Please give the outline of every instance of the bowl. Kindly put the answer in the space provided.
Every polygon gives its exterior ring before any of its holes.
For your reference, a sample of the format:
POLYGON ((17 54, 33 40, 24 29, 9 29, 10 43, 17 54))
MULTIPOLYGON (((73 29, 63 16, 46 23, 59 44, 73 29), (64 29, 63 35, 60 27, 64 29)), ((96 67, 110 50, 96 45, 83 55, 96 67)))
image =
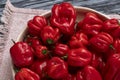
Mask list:
MULTIPOLYGON (((103 20, 103 21, 111 18, 108 17, 108 16, 100 12, 90 8, 78 6, 74 6, 75 9, 77 14, 77 20, 76 21, 78 22, 84 18, 85 14, 85 13, 90 12, 97 14, 99 18, 103 20)), ((27 29, 28 31, 27 27, 26 25, 19 35, 16 41, 17 42, 22 41, 27 33, 27 29)), ((46 18, 50 17, 51 13, 51 11, 49 11, 47 12, 42 14, 42 16, 45 16, 46 18)), ((14 66, 12 66, 12 72, 14 74, 12 74, 14 78, 15 74, 14 66)))

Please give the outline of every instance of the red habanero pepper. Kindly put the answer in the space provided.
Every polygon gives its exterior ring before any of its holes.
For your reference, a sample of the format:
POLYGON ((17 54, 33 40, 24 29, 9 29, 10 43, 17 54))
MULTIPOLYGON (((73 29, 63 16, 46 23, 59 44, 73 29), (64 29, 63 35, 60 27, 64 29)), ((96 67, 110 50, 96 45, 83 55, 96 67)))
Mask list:
POLYGON ((28 37, 25 39, 25 43, 26 42, 33 48, 34 48, 42 43, 40 41, 38 38, 39 37, 28 37))
POLYGON ((79 67, 83 67, 89 64, 91 60, 92 56, 92 53, 86 49, 82 47, 81 48, 73 49, 69 51, 68 56, 68 64, 72 66, 79 67))
POLYGON ((41 35, 42 41, 46 44, 50 45, 56 43, 60 37, 60 32, 58 28, 53 28, 50 26, 46 26, 46 28, 45 26, 41 32, 41 35))
POLYGON ((95 13, 89 12, 87 14, 86 12, 85 18, 83 20, 83 25, 84 23, 87 24, 92 24, 90 25, 94 24, 98 24, 102 25, 103 23, 103 22, 95 13))
POLYGON ((46 71, 45 73, 46 69, 47 61, 49 60, 46 59, 44 60, 40 60, 42 61, 37 60, 33 62, 33 63, 30 67, 31 70, 38 74, 41 78, 41 79, 45 77, 46 73, 46 71))
POLYGON ((48 57, 48 50, 46 46, 39 45, 35 47, 34 50, 35 52, 34 53, 37 58, 42 59, 46 57, 48 57))
POLYGON ((103 26, 103 31, 110 33, 115 30, 115 29, 119 27, 119 23, 117 19, 110 19, 106 20, 103 24, 104 28, 103 26))
POLYGON ((77 75, 77 79, 75 80, 102 80, 102 78, 100 74, 96 69, 91 66, 87 65, 89 66, 84 67, 84 69, 78 72, 77 75))
POLYGON ((60 79, 60 80, 67 77, 68 75, 67 65, 63 60, 58 57, 52 57, 52 58, 49 62, 48 60, 47 66, 47 70, 48 76, 52 78, 52 79, 56 79, 56 80, 60 79))
POLYGON ((115 39, 120 38, 120 25, 119 27, 112 31, 111 31, 110 35, 111 34, 115 39))
POLYGON ((25 67, 31 65, 33 61, 33 50, 32 49, 27 43, 23 42, 19 42, 15 43, 10 49, 10 52, 12 60, 15 65, 15 66, 20 67, 25 67))
POLYGON ((87 35, 86 35, 83 33, 76 33, 76 34, 72 36, 69 42, 69 46, 72 48, 75 48, 84 47, 88 45, 88 40, 87 35))
POLYGON ((98 24, 90 25, 92 24, 85 24, 82 29, 84 33, 88 35, 88 37, 92 37, 98 34, 102 29, 102 25, 98 24))
POLYGON ((55 4, 52 8, 51 22, 52 26, 58 27, 62 33, 66 34, 67 35, 72 35, 74 32, 74 28, 76 17, 76 12, 74 8, 70 3, 64 2, 60 4, 55 4))
POLYGON ((47 22, 46 18, 42 16, 33 16, 35 17, 31 20, 29 20, 27 26, 28 24, 28 31, 31 35, 38 36, 39 36, 40 32, 41 31, 43 27, 47 26, 48 23, 47 22))
POLYGON ((103 32, 102 32, 97 35, 91 38, 89 42, 91 47, 94 49, 99 52, 107 52, 111 47, 112 42, 113 44, 113 40, 112 36, 107 33, 103 32))
POLYGON ((21 68, 21 70, 15 74, 15 80, 41 80, 39 76, 39 75, 27 68, 21 68))
POLYGON ((65 44, 63 44, 59 43, 55 45, 55 49, 54 50, 55 54, 61 57, 67 56, 68 55, 69 47, 65 44))
POLYGON ((115 53, 120 53, 120 39, 116 39, 116 41, 115 39, 113 45, 114 49, 113 49, 115 53))
POLYGON ((120 75, 120 53, 118 54, 113 54, 112 57, 111 55, 107 61, 105 68, 104 75, 103 73, 104 77, 104 80, 119 80, 120 78, 119 79, 120 75), (119 76, 118 77, 118 75, 119 75, 119 76))

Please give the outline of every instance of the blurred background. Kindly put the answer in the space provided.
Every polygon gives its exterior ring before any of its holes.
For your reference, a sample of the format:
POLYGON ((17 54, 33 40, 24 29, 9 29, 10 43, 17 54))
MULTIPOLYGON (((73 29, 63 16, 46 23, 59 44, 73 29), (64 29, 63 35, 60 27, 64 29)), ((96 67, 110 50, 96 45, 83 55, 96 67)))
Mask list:
MULTIPOLYGON (((71 3, 76 6, 83 6, 87 7, 92 8, 103 13, 109 14, 113 13, 120 14, 120 0, 10 0, 12 4, 16 7, 24 8, 28 8, 41 9, 52 9, 50 8, 54 5, 52 4, 59 3, 66 1, 71 3)), ((1 17, 3 9, 4 9, 5 4, 6 0, 0 0, 0 17, 1 17)))

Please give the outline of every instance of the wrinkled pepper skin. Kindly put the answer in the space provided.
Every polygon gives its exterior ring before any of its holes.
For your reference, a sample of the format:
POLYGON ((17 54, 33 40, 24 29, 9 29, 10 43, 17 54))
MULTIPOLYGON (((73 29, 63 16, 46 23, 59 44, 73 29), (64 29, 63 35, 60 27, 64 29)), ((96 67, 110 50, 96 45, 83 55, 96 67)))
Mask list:
POLYGON ((89 66, 84 67, 84 69, 83 70, 78 72, 77 75, 77 79, 75 80, 102 80, 102 78, 100 74, 96 69, 91 66, 87 65, 89 66))
POLYGON ((15 65, 15 66, 20 67, 25 67, 31 65, 33 61, 33 50, 32 49, 27 43, 23 42, 19 42, 15 43, 10 49, 10 52, 12 60, 15 65))
POLYGON ((53 79, 57 79, 55 80, 59 79, 62 79, 67 77, 68 75, 67 65, 63 60, 58 57, 52 57, 52 59, 48 61, 47 66, 47 70, 48 76, 52 78, 53 79))
POLYGON ((96 14, 90 12, 86 13, 86 14, 83 20, 81 22, 80 20, 77 26, 77 28, 79 31, 82 27, 83 29, 83 27, 85 24, 92 25, 97 25, 95 24, 99 25, 103 25, 103 22, 96 14))
POLYGON ((74 32, 74 28, 76 17, 76 12, 74 8, 70 3, 64 2, 60 4, 55 4, 52 8, 51 22, 52 26, 54 26, 60 29, 60 31, 66 35, 72 35, 74 32))
POLYGON ((86 47, 88 44, 88 39, 87 35, 86 35, 83 33, 76 33, 76 34, 72 36, 69 42, 70 49, 71 48, 75 48, 86 47))
POLYGON ((111 32, 111 34, 115 39, 120 38, 120 25, 119 27, 115 29, 115 30, 111 32))
POLYGON ((39 76, 39 75, 27 68, 22 68, 20 71, 15 74, 15 80, 41 80, 39 76))
POLYGON ((46 46, 39 45, 34 48, 34 53, 37 58, 42 59, 48 57, 48 50, 46 46))
POLYGON ((103 23, 104 27, 103 26, 103 31, 110 33, 114 31, 115 29, 119 27, 119 23, 117 19, 109 19, 107 20, 103 23))
POLYGON ((55 54, 61 57, 69 55, 68 54, 69 49, 68 45, 59 43, 55 45, 55 49, 54 50, 55 54))
POLYGON ((35 36, 39 36, 40 32, 41 31, 43 27, 47 26, 48 23, 47 22, 46 18, 42 16, 33 16, 35 17, 31 20, 29 20, 27 26, 28 24, 28 31, 31 35, 35 36))
POLYGON ((73 49, 69 51, 68 56, 68 64, 75 67, 83 67, 89 64, 91 60, 92 56, 92 53, 86 49, 84 48, 76 48, 78 49, 73 49))
POLYGON ((107 61, 105 68, 104 74, 103 77, 104 75, 104 80, 120 80, 120 77, 119 79, 120 75, 120 53, 118 54, 113 54, 112 57, 111 55, 107 61), (119 76, 118 76, 118 75, 119 75, 119 76))
POLYGON ((114 53, 120 53, 120 39, 116 39, 116 41, 115 39, 113 44, 114 50, 113 48, 114 53))
POLYGON ((110 48, 111 50, 111 44, 113 43, 113 39, 112 36, 107 33, 103 32, 102 32, 97 35, 91 38, 89 42, 90 46, 94 49, 99 52, 107 52, 110 48))
POLYGON ((46 28, 45 26, 41 32, 41 36, 42 40, 45 44, 50 45, 56 43, 60 37, 60 32, 58 28, 53 28, 50 26, 46 26, 46 28))
POLYGON ((99 34, 102 29, 102 25, 98 24, 90 25, 92 24, 85 24, 82 29, 84 33, 88 35, 88 37, 92 37, 98 34, 99 34))
POLYGON ((49 60, 45 59, 47 60, 40 60, 42 61, 38 60, 34 61, 33 63, 30 67, 30 69, 39 75, 41 79, 45 77, 46 73, 46 69, 47 61, 49 60))
POLYGON ((25 42, 29 44, 33 49, 37 46, 41 44, 40 39, 39 41, 38 37, 27 37, 25 40, 25 42))

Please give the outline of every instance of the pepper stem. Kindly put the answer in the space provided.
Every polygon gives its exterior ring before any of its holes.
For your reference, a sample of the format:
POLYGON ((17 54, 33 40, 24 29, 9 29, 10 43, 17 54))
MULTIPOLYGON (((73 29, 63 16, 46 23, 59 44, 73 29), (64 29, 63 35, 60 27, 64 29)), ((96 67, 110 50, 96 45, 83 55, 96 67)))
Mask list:
POLYGON ((42 49, 42 54, 46 55, 48 51, 45 49, 43 51, 42 49))
POLYGON ((15 44, 16 43, 12 38, 11 41, 15 44))
POLYGON ((113 45, 111 44, 109 47, 115 51, 115 49, 113 45))
POLYGON ((46 41, 49 45, 53 44, 53 40, 51 39, 47 39, 46 41))
POLYGON ((67 59, 68 57, 68 55, 63 56, 60 58, 64 59, 67 59))

